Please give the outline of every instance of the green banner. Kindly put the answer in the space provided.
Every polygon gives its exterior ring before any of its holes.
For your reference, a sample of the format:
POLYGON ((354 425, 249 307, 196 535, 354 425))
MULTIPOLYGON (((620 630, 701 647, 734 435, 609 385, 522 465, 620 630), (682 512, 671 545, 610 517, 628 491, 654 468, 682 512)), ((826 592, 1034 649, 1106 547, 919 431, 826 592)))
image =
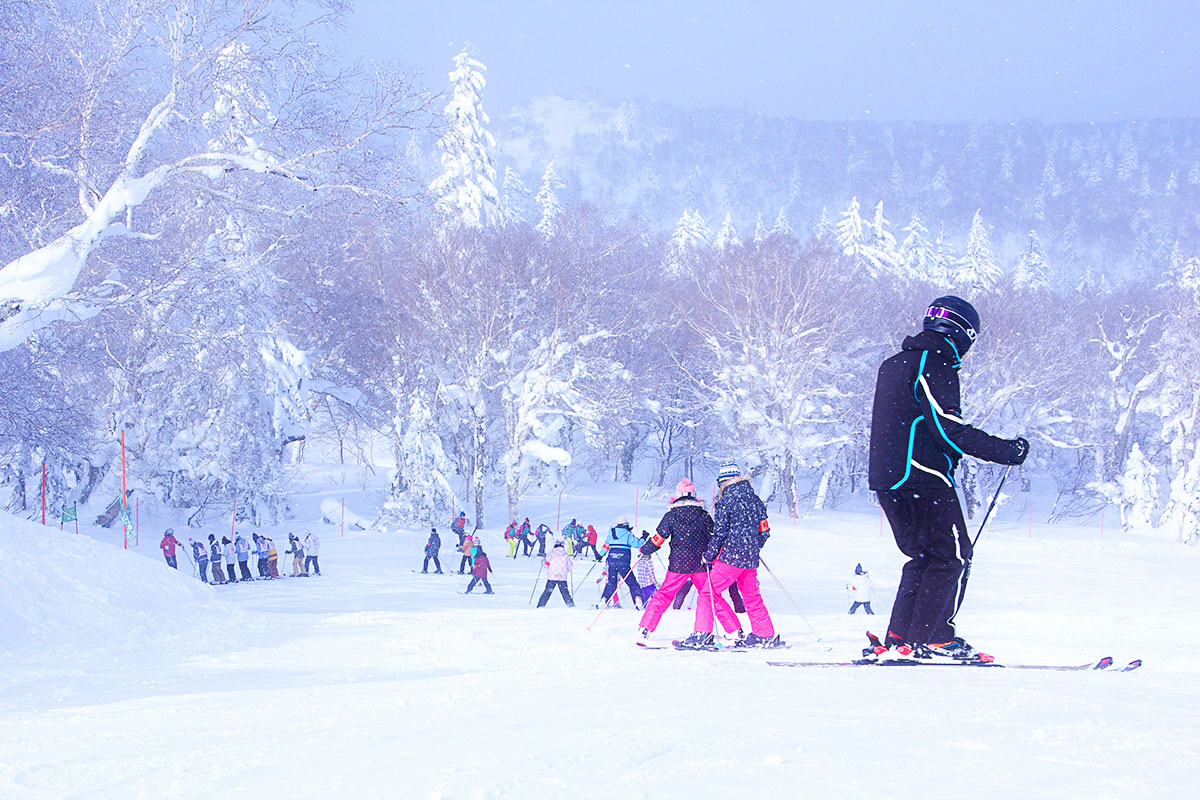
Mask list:
POLYGON ((77 508, 75 504, 72 507, 63 509, 62 516, 62 522, 64 523, 77 520, 77 508))

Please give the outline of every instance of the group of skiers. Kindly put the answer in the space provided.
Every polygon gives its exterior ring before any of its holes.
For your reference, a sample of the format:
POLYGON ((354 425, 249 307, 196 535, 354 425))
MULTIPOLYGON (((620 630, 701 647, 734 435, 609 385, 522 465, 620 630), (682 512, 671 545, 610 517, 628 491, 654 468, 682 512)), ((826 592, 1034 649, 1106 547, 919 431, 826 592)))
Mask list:
MULTIPOLYGON (((217 539, 216 534, 209 534, 207 541, 188 538, 194 563, 201 581, 208 583, 208 571, 211 563, 212 584, 221 584, 280 578, 277 565, 279 554, 272 538, 256 533, 252 534, 253 546, 239 532, 235 532, 232 541, 228 536, 217 539), (249 565, 252 552, 257 560, 257 578, 251 576, 249 565)), ((295 534, 289 533, 289 548, 284 554, 293 556, 293 577, 307 577, 311 574, 320 576, 319 556, 320 540, 316 535, 306 532, 303 542, 295 534)), ((182 546, 171 528, 167 528, 159 545, 169 566, 177 569, 176 548, 182 546)))
MULTIPOLYGON (((972 546, 956 489, 955 469, 964 455, 1008 466, 1022 465, 1031 449, 1026 438, 1000 439, 964 422, 957 370, 981 331, 980 316, 970 303, 950 295, 936 298, 925 312, 920 333, 905 338, 900 352, 884 361, 878 372, 871 422, 868 482, 890 524, 897 546, 907 557, 884 639, 868 633, 871 646, 863 651, 864 659, 919 659, 992 660, 957 635, 954 622, 970 573, 972 546)), ((543 608, 557 588, 568 606, 575 605, 570 590, 572 558, 590 551, 596 562, 605 559, 603 605, 614 602, 620 582, 628 584, 635 608, 640 608, 639 632, 644 638, 656 629, 668 605, 680 608, 690 586, 697 590, 693 633, 675 646, 699 649, 716 648, 715 623, 720 625, 736 646, 782 647, 759 589, 758 570, 771 531, 766 508, 735 461, 722 464, 711 516, 688 477, 679 481, 669 509, 652 535, 636 536, 623 516, 609 532, 600 550, 596 530, 573 519, 548 554, 545 546, 554 533, 548 525, 513 521, 504 532, 509 557, 532 556, 535 543, 549 573, 538 606, 543 608), (665 576, 659 585, 650 558, 667 543, 671 546, 665 576), (745 613, 751 632, 746 633, 736 614, 745 613)), ((233 541, 208 536, 208 545, 190 540, 203 579, 207 563, 212 562, 214 582, 236 582, 235 564, 241 568, 241 580, 249 580, 250 545, 236 533, 233 541)), ((493 594, 487 575, 493 570, 478 537, 465 532, 466 514, 460 511, 451 524, 462 556, 458 572, 473 575, 467 593, 480 583, 493 594)), ((317 567, 318 539, 310 534, 302 542, 289 533, 294 576, 317 567)), ((276 552, 270 538, 253 535, 260 577, 278 577, 276 552)), ((851 615, 861 606, 871 615, 869 576, 860 564, 848 589, 854 592, 851 615)), ((440 574, 440 536, 432 528, 422 573, 432 561, 440 574)), ((160 546, 169 565, 176 568, 174 548, 180 544, 169 528, 160 546)))
MULTIPOLYGON (((553 530, 545 522, 534 528, 527 516, 523 522, 512 521, 504 532, 504 538, 509 548, 507 556, 516 559, 519 550, 523 550, 523 556, 532 557, 534 545, 538 548, 537 557, 545 558, 547 541, 553 537, 553 530)), ((593 525, 582 526, 575 518, 562 531, 558 541, 563 543, 565 554, 571 558, 584 555, 589 549, 597 562, 603 558, 597 547, 599 536, 593 525)))

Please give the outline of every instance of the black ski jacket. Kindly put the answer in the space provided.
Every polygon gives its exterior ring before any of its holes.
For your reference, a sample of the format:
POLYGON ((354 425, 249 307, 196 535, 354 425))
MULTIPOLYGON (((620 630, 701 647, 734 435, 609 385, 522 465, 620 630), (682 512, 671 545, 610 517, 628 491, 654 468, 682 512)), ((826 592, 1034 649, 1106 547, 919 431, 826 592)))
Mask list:
POLYGON ((714 534, 703 557, 711 563, 718 559, 730 566, 747 569, 758 568, 760 551, 770 534, 767 510, 764 503, 753 490, 748 474, 728 482, 722 486, 715 501, 714 534))
POLYGON ((649 556, 660 549, 668 538, 671 544, 667 568, 670 572, 687 574, 703 571, 703 555, 710 542, 713 530, 713 521, 702 502, 693 495, 683 495, 675 500, 656 528, 656 533, 638 549, 644 555, 649 556))
POLYGON ((869 455, 869 488, 874 491, 906 489, 952 488, 956 486, 954 472, 963 454, 999 464, 1020 464, 1023 452, 1016 441, 995 437, 969 425, 962 419, 958 370, 961 362, 951 342, 937 331, 923 331, 904 340, 901 352, 886 360, 879 368, 873 407, 869 455))

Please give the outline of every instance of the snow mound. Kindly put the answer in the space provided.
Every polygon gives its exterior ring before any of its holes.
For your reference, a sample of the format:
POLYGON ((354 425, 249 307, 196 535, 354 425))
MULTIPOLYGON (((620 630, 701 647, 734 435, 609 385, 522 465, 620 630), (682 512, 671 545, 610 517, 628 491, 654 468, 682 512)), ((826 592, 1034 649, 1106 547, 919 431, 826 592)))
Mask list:
POLYGON ((40 655, 59 649, 74 657, 87 657, 105 650, 140 648, 178 649, 213 638, 244 619, 244 612, 214 594, 221 590, 204 584, 194 577, 188 561, 177 549, 181 569, 173 570, 160 559, 155 560, 79 535, 65 532, 0 513, 0 560, 6 577, 0 582, 0 656, 40 655))
POLYGON ((357 530, 367 530, 374 520, 359 515, 348 508, 343 509, 342 503, 336 499, 328 498, 321 501, 320 508, 323 523, 340 526, 344 514, 345 526, 357 530))

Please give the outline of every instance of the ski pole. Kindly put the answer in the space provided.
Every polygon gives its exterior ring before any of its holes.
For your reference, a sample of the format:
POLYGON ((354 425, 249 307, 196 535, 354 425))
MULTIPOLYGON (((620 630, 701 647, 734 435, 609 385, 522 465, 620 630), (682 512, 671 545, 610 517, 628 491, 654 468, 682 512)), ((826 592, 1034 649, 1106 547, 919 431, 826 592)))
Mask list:
POLYGON ((816 643, 822 643, 822 638, 809 621, 807 617, 791 595, 786 589, 770 567, 760 555, 760 562, 765 569, 792 604, 810 629, 816 638, 816 643))
POLYGON ((971 555, 966 559, 959 592, 954 614, 949 617, 953 620, 965 597, 965 589, 971 573, 975 545, 982 533, 991 513, 998 501, 998 497, 1012 466, 1007 464, 989 505, 981 522, 979 529, 972 542, 971 555))
POLYGON ((545 562, 539 559, 539 569, 532 588, 529 603, 526 605, 531 605, 533 600, 534 595, 536 592, 538 584, 540 581, 540 575, 545 562))
POLYGON ((197 569, 195 564, 192 560, 190 556, 188 556, 186 551, 182 547, 179 549, 183 550, 185 557, 189 563, 192 567, 194 576, 195 578, 197 575, 197 569))
POLYGON ((594 561, 592 565, 580 580, 572 588, 572 597, 578 592, 578 587, 584 583, 594 569, 597 564, 602 563, 599 561, 594 561))
POLYGON ((976 543, 980 537, 989 518, 993 510, 997 503, 1000 492, 1011 469, 1011 465, 1008 465, 1003 472, 1001 478, 989 505, 981 522, 980 527, 972 542, 972 553, 976 543))
MULTIPOLYGON (((604 604, 600 611, 586 629, 589 632, 601 616, 611 603, 612 596, 606 599, 604 604)), ((632 571, 637 562, 646 556, 639 555, 638 559, 633 562, 630 567, 617 581, 618 591, 620 585, 624 580, 632 571)), ((618 592, 614 591, 615 596, 618 592)))

